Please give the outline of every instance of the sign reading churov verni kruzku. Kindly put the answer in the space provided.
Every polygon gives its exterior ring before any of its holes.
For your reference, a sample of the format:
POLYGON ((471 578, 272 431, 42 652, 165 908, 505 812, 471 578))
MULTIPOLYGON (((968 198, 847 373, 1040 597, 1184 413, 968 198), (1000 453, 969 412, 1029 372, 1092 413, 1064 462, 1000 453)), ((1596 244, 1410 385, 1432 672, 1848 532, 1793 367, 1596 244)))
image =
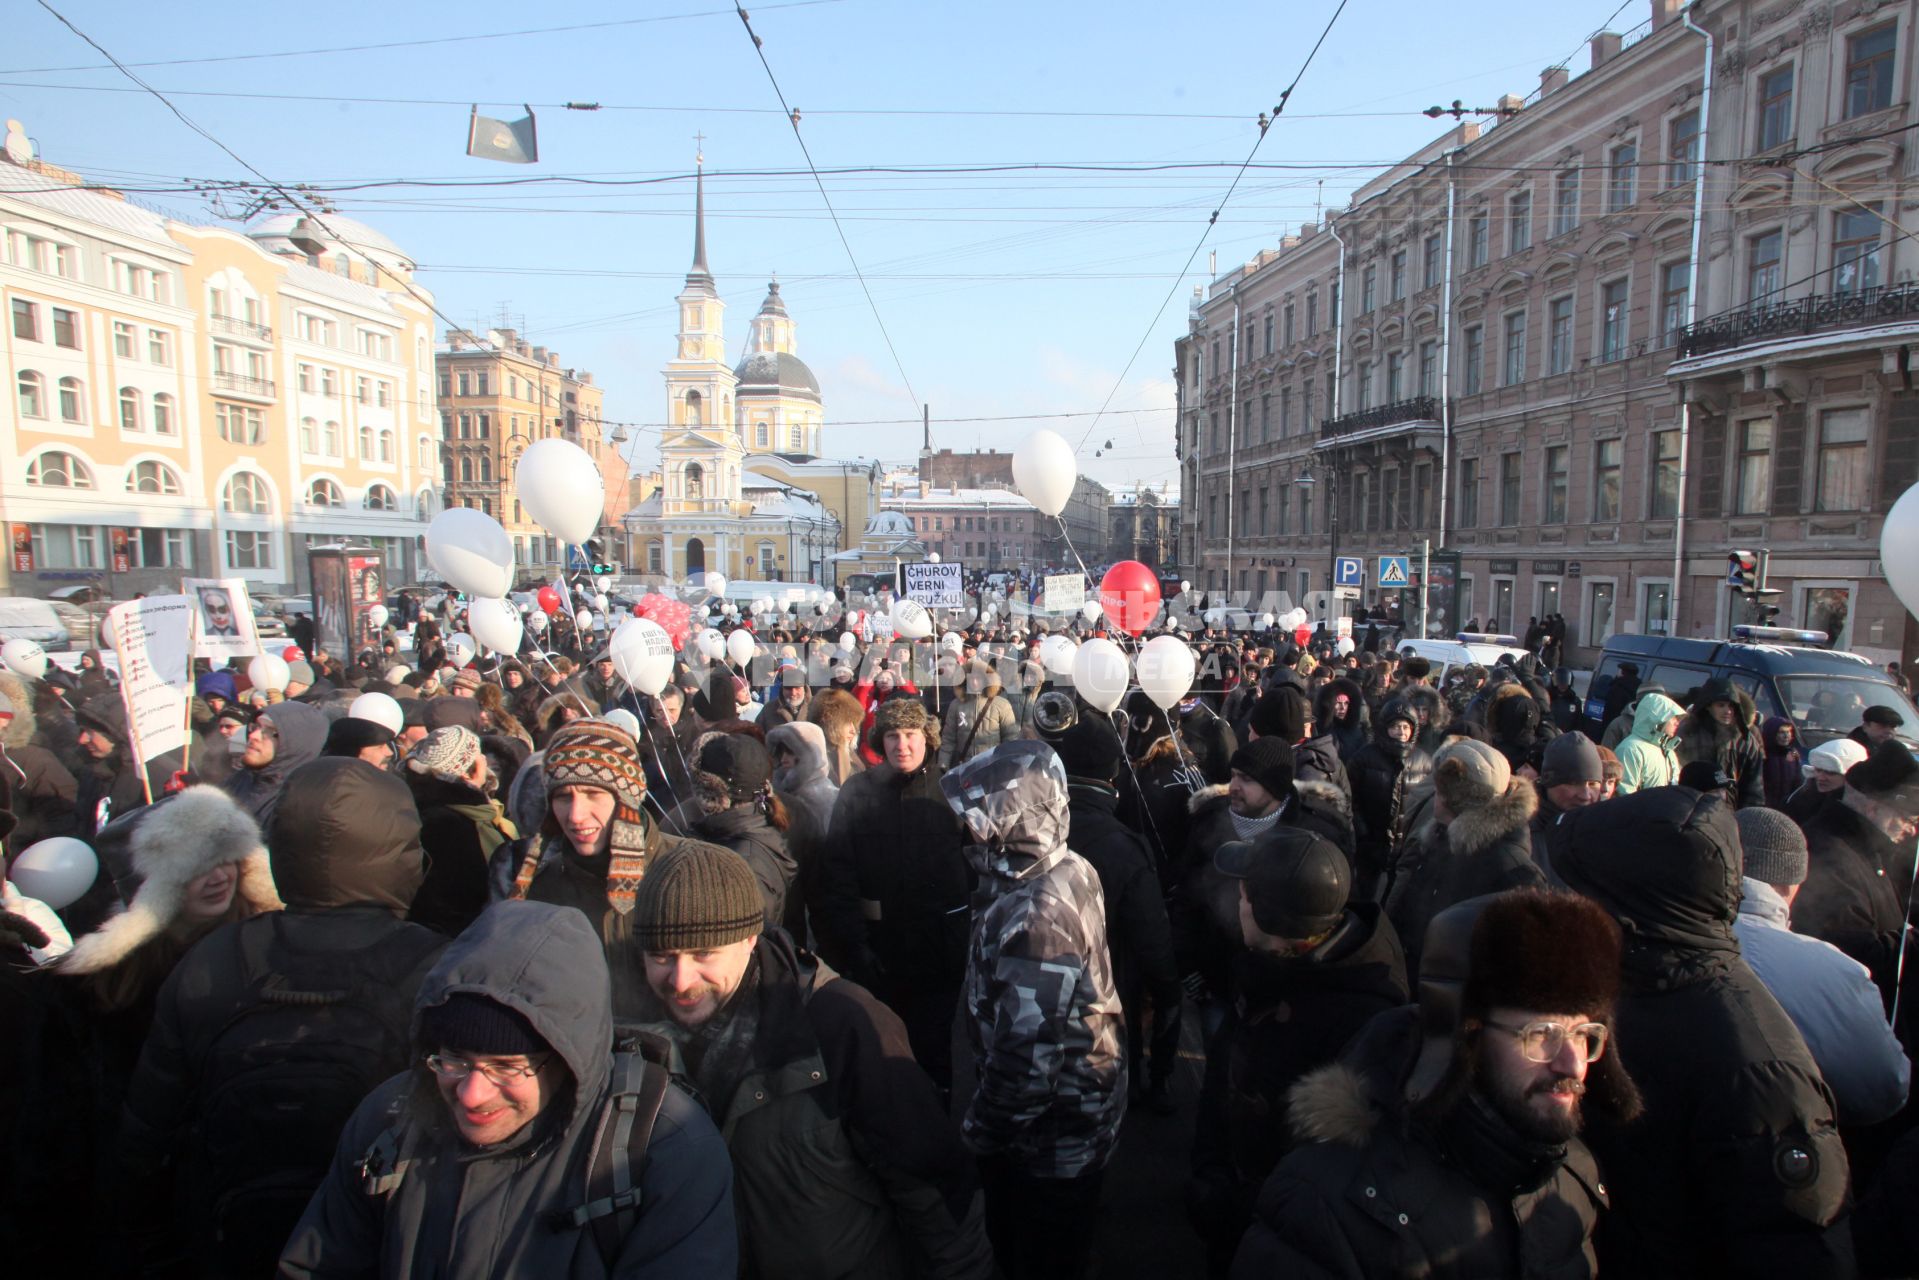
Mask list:
POLYGON ((955 609, 964 607, 963 565, 955 562, 921 562, 902 565, 903 596, 916 600, 926 607, 955 609))
POLYGON ((1050 612, 1078 611, 1084 605, 1086 586, 1084 574, 1050 575, 1044 578, 1043 607, 1050 612))

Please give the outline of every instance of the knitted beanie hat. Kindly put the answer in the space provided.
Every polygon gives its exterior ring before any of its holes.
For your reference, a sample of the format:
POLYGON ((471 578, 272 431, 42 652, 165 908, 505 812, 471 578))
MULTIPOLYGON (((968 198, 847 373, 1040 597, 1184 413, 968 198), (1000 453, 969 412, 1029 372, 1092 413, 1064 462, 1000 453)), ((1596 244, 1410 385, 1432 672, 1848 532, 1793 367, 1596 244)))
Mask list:
POLYGON ((764 929, 764 902, 755 876, 742 857, 727 848, 699 842, 686 842, 662 858, 641 881, 633 904, 633 941, 641 951, 662 952, 714 949, 759 935, 764 929))
POLYGON ((441 1003, 420 1009, 417 1022, 417 1039, 426 1048, 495 1056, 534 1055, 549 1051, 552 1047, 537 1033, 523 1015, 480 994, 456 991, 441 1003))
POLYGON ((1285 802, 1293 793, 1295 761, 1292 745, 1278 738, 1262 737, 1238 748, 1229 761, 1230 769, 1243 773, 1255 781, 1275 799, 1285 802))
POLYGON ((407 767, 415 773, 429 775, 444 782, 465 782, 474 762, 483 752, 480 738, 471 730, 461 725, 450 725, 433 731, 407 754, 407 767))
MULTIPOLYGON (((634 893, 645 871, 646 827, 641 809, 647 788, 635 741, 618 727, 601 720, 578 720, 560 727, 548 740, 541 766, 549 798, 564 786, 583 786, 611 792, 616 802, 610 826, 610 862, 606 891, 608 903, 622 916, 633 911, 634 893)), ((514 895, 523 899, 541 859, 530 857, 524 861, 514 895)))
POLYGON ((1735 816, 1743 852, 1743 875, 1769 885, 1782 887, 1802 884, 1808 875, 1809 863, 1808 844, 1803 830, 1784 813, 1763 807, 1740 809, 1735 816))

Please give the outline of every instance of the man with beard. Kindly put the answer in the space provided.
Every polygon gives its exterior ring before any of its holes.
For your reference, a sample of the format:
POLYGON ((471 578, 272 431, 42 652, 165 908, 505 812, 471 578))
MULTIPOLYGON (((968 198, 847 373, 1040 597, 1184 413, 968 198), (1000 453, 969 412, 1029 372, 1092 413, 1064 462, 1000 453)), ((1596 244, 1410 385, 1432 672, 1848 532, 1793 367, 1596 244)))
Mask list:
POLYGON ((1433 920, 1417 1006, 1376 1016, 1338 1062, 1307 1074, 1288 1094, 1290 1120, 1303 1144, 1284 1158, 1264 1189, 1232 1271, 1241 1280, 1274 1276, 1417 1277, 1593 1276, 1596 1272, 1592 1235, 1606 1196, 1592 1155, 1578 1136, 1588 1112, 1627 1121, 1638 1111, 1636 1093, 1611 1049, 1610 1024, 1620 976, 1621 934, 1603 909, 1575 896, 1526 888, 1454 906, 1433 920))

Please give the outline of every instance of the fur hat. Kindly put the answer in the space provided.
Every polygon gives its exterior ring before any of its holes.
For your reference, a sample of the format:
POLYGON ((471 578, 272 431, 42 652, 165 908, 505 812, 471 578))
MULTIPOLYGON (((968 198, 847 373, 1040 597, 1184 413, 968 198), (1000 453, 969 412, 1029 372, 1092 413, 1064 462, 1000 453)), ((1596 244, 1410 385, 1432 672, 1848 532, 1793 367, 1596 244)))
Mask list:
POLYGON ((1808 754, 1807 767, 1843 775, 1854 765, 1866 759, 1867 751, 1862 745, 1848 738, 1834 738, 1816 747, 1808 754))
POLYGON ((1472 933, 1470 969, 1462 999, 1463 1012, 1476 1016, 1497 1007, 1564 1013, 1584 1013, 1596 1020, 1606 1021, 1614 1011, 1620 986, 1622 933, 1610 914, 1593 900, 1574 894, 1535 889, 1510 891, 1493 898, 1479 916, 1472 933))
POLYGON ((111 968, 172 926, 180 915, 189 883, 225 864, 239 864, 240 875, 235 894, 258 912, 282 909, 259 828, 255 820, 222 789, 205 785, 190 787, 145 809, 128 841, 133 869, 140 882, 126 910, 80 940, 61 962, 63 971, 84 974, 111 968))
POLYGON ((1919 764, 1915 764, 1908 749, 1897 741, 1889 739, 1876 745, 1864 760, 1850 767, 1845 776, 1849 787, 1879 802, 1911 812, 1919 809, 1919 764))
POLYGON ((1505 792, 1512 783, 1511 766, 1503 754, 1489 745, 1469 739, 1455 739, 1447 743, 1437 754, 1434 764, 1435 789, 1454 815, 1460 815, 1490 803, 1505 792))
POLYGON ((918 729, 924 733, 929 756, 936 752, 940 745, 939 724, 916 697, 903 696, 888 699, 875 710, 870 742, 874 750, 883 754, 885 734, 890 731, 918 729))

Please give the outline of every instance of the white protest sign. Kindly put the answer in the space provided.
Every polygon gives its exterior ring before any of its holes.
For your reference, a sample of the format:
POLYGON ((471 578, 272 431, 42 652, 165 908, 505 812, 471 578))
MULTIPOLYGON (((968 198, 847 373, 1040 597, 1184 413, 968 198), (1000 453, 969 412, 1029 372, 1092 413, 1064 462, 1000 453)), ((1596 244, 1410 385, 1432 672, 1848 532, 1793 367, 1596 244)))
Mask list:
POLYGON ((940 608, 954 609, 964 607, 963 564, 951 562, 903 564, 904 596, 918 601, 929 609, 940 608))
POLYGON ((194 633, 200 605, 197 595, 151 596, 114 607, 108 613, 121 675, 120 689, 133 750, 143 763, 174 750, 184 754, 189 741, 188 704, 191 694, 194 633))
POLYGON ((253 656, 262 652, 245 579, 185 578, 182 583, 184 592, 195 601, 198 614, 194 657, 212 659, 217 667, 228 658, 253 656))
POLYGON ((1080 574, 1049 575, 1044 578, 1043 602, 1045 610, 1049 612, 1079 611, 1085 603, 1085 577, 1080 574))

